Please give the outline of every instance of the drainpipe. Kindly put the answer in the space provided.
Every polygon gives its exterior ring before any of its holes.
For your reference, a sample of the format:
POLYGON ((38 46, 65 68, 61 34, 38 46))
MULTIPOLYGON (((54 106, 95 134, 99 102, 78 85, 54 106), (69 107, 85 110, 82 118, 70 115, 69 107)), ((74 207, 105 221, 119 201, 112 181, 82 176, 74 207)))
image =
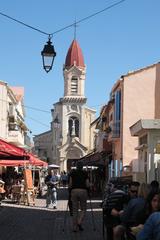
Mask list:
MULTIPOLYGON (((121 112, 120 127, 120 136, 121 152, 121 156, 120 160, 122 163, 122 172, 123 170, 123 113, 124 99, 123 101, 124 97, 123 99, 124 95, 124 77, 122 74, 121 79, 121 87, 122 85, 121 90, 121 112)), ((120 164, 119 165, 120 167, 120 164)))

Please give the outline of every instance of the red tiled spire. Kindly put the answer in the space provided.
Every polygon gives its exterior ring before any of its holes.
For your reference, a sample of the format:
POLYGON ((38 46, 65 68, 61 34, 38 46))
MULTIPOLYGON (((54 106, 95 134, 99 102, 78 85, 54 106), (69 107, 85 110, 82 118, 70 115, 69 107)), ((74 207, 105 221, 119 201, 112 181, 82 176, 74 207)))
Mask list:
POLYGON ((84 60, 83 56, 82 51, 77 41, 75 40, 73 40, 71 45, 68 51, 65 62, 65 67, 70 67, 74 65, 74 62, 76 66, 82 67, 86 66, 84 64, 84 60))

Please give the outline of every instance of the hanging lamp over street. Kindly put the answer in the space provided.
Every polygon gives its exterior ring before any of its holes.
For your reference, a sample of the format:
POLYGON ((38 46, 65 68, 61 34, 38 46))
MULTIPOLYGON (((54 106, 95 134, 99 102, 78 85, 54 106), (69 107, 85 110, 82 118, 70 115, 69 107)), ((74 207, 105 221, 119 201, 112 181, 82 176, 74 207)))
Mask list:
POLYGON ((48 73, 52 68, 55 56, 56 56, 56 51, 55 53, 54 46, 52 45, 51 38, 51 37, 50 34, 47 42, 47 45, 46 43, 41 53, 43 62, 43 66, 44 70, 48 73))

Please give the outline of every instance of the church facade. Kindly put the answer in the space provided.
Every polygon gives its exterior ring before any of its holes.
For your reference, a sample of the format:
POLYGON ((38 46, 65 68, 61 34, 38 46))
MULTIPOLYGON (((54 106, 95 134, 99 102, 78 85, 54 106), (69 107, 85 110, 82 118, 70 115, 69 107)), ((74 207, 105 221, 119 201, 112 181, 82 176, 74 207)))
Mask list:
MULTIPOLYGON (((90 152, 94 147, 94 139, 95 129, 91 127, 91 123, 95 120, 95 110, 92 109, 86 106, 87 99, 85 96, 85 88, 86 66, 85 67, 82 51, 77 41, 75 38, 72 42, 67 54, 64 66, 63 65, 64 87, 64 93, 63 97, 59 99, 58 103, 53 104, 54 108, 51 110, 52 114, 51 130, 47 132, 47 136, 50 135, 49 137, 50 141, 46 141, 45 147, 41 150, 41 158, 43 154, 43 149, 45 149, 45 153, 49 163, 49 164, 53 163, 59 165, 61 171, 65 171, 69 170, 74 165, 76 160, 84 156, 90 152)), ((37 142, 40 144, 41 142, 45 143, 46 132, 34 137, 35 147, 37 142)), ((42 147, 45 144, 41 144, 42 147)))

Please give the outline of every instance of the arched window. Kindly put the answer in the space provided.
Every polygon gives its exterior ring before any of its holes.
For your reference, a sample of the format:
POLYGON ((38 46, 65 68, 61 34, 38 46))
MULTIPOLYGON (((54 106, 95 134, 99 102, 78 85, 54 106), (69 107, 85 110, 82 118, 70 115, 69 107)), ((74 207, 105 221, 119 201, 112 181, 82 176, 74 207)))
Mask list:
POLYGON ((74 76, 73 76, 71 80, 71 93, 72 95, 76 95, 78 92, 78 78, 74 76))
POLYGON ((70 117, 70 119, 68 121, 68 129, 69 127, 68 131, 70 136, 74 136, 79 137, 79 122, 78 118, 74 117, 70 117))
POLYGON ((72 131, 73 121, 72 119, 69 119, 68 123, 69 129, 69 135, 71 136, 72 135, 72 131))

